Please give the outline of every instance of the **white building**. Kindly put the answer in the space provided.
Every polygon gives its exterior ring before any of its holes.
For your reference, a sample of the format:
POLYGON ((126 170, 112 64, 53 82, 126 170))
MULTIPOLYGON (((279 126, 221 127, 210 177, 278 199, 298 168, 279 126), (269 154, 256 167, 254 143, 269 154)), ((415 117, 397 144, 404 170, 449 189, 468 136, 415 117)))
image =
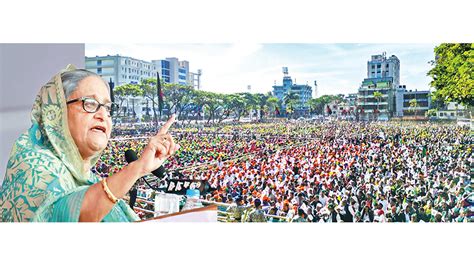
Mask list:
POLYGON ((445 108, 436 112, 436 116, 438 119, 445 120, 457 120, 457 119, 466 117, 466 109, 463 105, 453 102, 451 102, 447 104, 445 108))
MULTIPOLYGON (((151 78, 156 79, 159 72, 161 82, 167 83, 171 83, 190 86, 200 89, 200 82, 201 70, 198 70, 198 75, 189 71, 189 61, 179 61, 178 58, 170 57, 163 60, 153 60, 150 62, 125 56, 115 55, 108 55, 106 56, 85 57, 85 68, 90 71, 98 74, 107 82, 113 82, 115 87, 126 84, 138 84, 141 80, 151 78)), ((127 97, 126 101, 122 106, 122 111, 130 113, 135 113, 136 117, 140 118, 147 113, 153 113, 152 109, 152 103, 148 100, 142 97, 127 97)))
POLYGON ((387 59, 386 54, 384 51, 381 55, 371 55, 371 61, 367 61, 367 78, 376 78, 393 77, 393 83, 394 87, 398 87, 400 84, 400 60, 394 55, 392 55, 387 59))
POLYGON ((394 54, 387 58, 385 51, 381 54, 371 56, 371 60, 367 62, 367 78, 364 79, 359 89, 357 98, 358 98, 357 105, 361 112, 361 120, 387 120, 394 116, 402 115, 401 112, 397 115, 396 104, 403 104, 403 98, 396 98, 396 93, 400 86, 400 61, 394 54), (380 97, 376 98, 374 94, 376 92, 382 93, 380 97))
POLYGON ((198 70, 198 74, 190 72, 189 62, 185 60, 180 62, 179 59, 174 57, 169 57, 163 60, 152 60, 153 65, 155 66, 157 70, 160 74, 160 76, 164 83, 169 83, 192 86, 194 88, 199 89, 200 83, 201 70, 198 70), (197 83, 195 82, 197 78, 197 83))
POLYGON ((99 75, 108 82, 112 81, 115 86, 126 84, 138 84, 142 79, 151 78, 156 78, 157 68, 150 62, 129 57, 117 55, 112 56, 108 55, 104 56, 86 57, 85 65, 86 69, 99 75))

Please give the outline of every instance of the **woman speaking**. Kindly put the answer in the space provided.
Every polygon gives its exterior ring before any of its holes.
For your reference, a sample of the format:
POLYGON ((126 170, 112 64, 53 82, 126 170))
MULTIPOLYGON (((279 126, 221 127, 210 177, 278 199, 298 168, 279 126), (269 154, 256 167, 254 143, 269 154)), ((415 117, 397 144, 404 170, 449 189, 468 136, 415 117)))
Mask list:
POLYGON ((178 150, 179 145, 175 144, 168 130, 174 121, 174 115, 167 121, 155 136, 151 138, 138 160, 125 166, 122 170, 111 176, 101 180, 96 176, 90 170, 98 160, 101 153, 106 147, 112 131, 111 114, 117 106, 110 99, 108 84, 101 77, 94 73, 68 66, 42 87, 35 101, 31 114, 32 125, 28 131, 21 135, 14 145, 10 155, 4 180, 0 190, 0 221, 5 222, 17 221, 58 222, 100 222, 123 222, 139 220, 137 216, 129 206, 121 199, 138 179, 162 165, 166 159, 178 150))

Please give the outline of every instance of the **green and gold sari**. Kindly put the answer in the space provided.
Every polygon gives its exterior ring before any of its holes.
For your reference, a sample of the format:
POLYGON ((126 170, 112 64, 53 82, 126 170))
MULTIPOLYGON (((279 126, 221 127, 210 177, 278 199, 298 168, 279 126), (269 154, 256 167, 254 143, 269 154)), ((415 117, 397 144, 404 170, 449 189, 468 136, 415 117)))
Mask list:
MULTIPOLYGON (((66 101, 61 79, 61 72, 74 70, 74 66, 70 66, 56 75, 45 85, 41 89, 35 101, 31 114, 32 126, 18 138, 13 147, 10 155, 4 180, 0 190, 0 222, 18 221, 23 222, 31 221, 42 222, 75 222, 79 220, 80 210, 85 193, 90 186, 98 182, 99 178, 89 170, 85 172, 83 168, 84 162, 70 133, 68 127, 66 101)), ((133 211, 122 199, 114 207, 102 221, 107 222, 125 222, 138 220, 137 216, 133 211)), ((100 153, 90 161, 92 166, 96 163, 100 153)))

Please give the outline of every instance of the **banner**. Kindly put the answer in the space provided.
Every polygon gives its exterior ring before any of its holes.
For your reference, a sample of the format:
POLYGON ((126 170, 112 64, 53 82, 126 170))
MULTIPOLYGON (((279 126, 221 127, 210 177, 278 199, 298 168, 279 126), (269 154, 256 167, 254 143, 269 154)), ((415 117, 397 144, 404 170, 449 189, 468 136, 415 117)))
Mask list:
POLYGON ((164 191, 164 192, 169 193, 171 193, 181 195, 185 195, 187 190, 190 189, 196 189, 200 191, 200 194, 204 194, 206 184, 204 180, 179 179, 174 179, 170 180, 166 180, 166 187, 164 191))

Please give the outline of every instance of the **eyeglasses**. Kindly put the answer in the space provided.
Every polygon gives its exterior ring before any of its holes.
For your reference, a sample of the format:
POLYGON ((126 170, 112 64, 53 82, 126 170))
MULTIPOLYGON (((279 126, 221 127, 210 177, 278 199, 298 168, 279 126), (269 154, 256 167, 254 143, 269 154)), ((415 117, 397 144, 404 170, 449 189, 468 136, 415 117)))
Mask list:
POLYGON ((110 103, 102 104, 93 98, 83 97, 79 97, 81 98, 73 99, 72 100, 65 102, 68 104, 73 103, 78 101, 82 101, 82 105, 84 110, 89 113, 95 113, 99 110, 101 106, 103 106, 109 114, 110 115, 111 115, 118 110, 118 105, 115 103, 110 103))

